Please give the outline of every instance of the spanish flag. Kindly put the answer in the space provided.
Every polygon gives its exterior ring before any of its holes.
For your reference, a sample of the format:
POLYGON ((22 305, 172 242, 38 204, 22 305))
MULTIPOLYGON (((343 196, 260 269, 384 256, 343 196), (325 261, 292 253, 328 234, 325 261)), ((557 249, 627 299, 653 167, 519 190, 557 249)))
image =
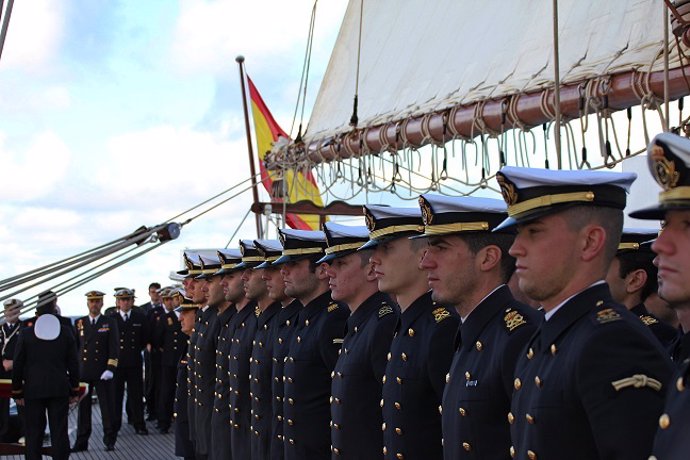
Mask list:
MULTIPOLYGON (((247 76, 254 124, 255 128, 261 179, 267 191, 271 194, 272 186, 276 174, 267 170, 264 164, 265 153, 270 152, 273 143, 277 141, 280 136, 289 141, 289 137, 278 125, 269 111, 251 79, 247 76)), ((304 200, 312 201, 316 206, 323 206, 318 186, 310 170, 302 171, 296 171, 292 169, 284 170, 284 179, 287 186, 287 203, 294 203, 304 200)), ((286 222, 291 228, 307 230, 319 230, 319 215, 294 214, 288 213, 286 217, 286 222)), ((281 201, 279 197, 274 201, 281 201)))

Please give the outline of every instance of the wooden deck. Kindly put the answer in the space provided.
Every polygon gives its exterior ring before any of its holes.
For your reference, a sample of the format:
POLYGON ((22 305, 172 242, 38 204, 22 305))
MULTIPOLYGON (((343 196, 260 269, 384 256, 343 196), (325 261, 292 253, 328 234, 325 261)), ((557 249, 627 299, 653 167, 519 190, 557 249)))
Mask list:
MULTIPOLYGON (((115 459, 152 460, 174 459, 174 434, 172 429, 168 434, 159 434, 154 422, 146 422, 150 434, 146 436, 136 435, 133 426, 126 424, 126 415, 123 416, 123 426, 120 430, 114 451, 105 451, 105 447, 102 441, 102 426, 99 406, 96 402, 93 406, 92 418, 92 432, 89 442, 89 450, 70 454, 70 459, 83 460, 111 460, 115 459)), ((69 414, 69 426, 70 446, 75 442, 77 427, 77 411, 75 407, 69 414)), ((13 455, 11 456, 0 456, 1 459, 23 460, 24 455, 13 455)), ((43 456, 44 460, 52 457, 43 456)), ((50 443, 47 439, 46 445, 50 443)))

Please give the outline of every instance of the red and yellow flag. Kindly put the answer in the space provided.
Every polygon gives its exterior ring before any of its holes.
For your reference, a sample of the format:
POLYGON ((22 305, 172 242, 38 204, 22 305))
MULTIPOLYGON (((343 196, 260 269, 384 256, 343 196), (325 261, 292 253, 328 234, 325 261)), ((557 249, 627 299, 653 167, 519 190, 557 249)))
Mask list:
MULTIPOLYGON (((277 141, 280 136, 289 141, 289 136, 279 126, 268 109, 251 79, 247 77, 256 136, 261 179, 266 189, 270 195, 275 173, 268 171, 264 164, 265 153, 270 152, 273 143, 277 141)), ((309 200, 318 206, 323 206, 318 186, 310 170, 304 172, 287 169, 284 173, 283 179, 287 185, 287 203, 295 203, 302 200, 309 200)), ((286 217, 286 222, 291 228, 307 230, 319 230, 319 215, 296 214, 288 213, 286 217)), ((275 201, 281 201, 277 197, 275 201)))

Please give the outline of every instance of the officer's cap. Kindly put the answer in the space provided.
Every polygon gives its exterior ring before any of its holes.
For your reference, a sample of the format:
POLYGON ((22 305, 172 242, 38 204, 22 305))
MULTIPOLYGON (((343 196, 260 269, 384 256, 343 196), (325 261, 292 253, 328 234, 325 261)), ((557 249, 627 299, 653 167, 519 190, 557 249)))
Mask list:
POLYGON ((261 239, 259 240, 254 240, 255 246, 263 258, 263 262, 256 266, 257 269, 264 269, 270 267, 274 261, 276 261, 282 254, 282 246, 279 240, 267 239, 261 239))
POLYGON ((376 205, 364 205, 363 210, 367 227, 369 232, 369 241, 358 249, 361 250, 372 248, 385 241, 405 236, 411 236, 418 235, 422 232, 424 227, 420 209, 417 207, 413 208, 391 207, 376 205))
POLYGON ((114 297, 119 298, 135 298, 135 291, 132 289, 124 288, 120 288, 115 292, 114 297))
POLYGON ((634 252, 646 252, 651 253, 651 241, 657 237, 659 230, 657 229, 641 228, 624 228, 621 236, 621 240, 618 246, 617 254, 620 254, 634 252))
POLYGON ((592 206, 624 209, 626 202, 626 195, 637 176, 633 173, 606 172, 583 170, 554 170, 505 166, 496 175, 503 197, 508 206, 508 218, 495 229, 500 230, 527 223, 547 215, 554 214, 574 206, 592 206))
POLYGON ((317 260, 323 255, 327 244, 325 235, 323 231, 302 230, 290 229, 279 229, 279 238, 283 247, 282 254, 276 261, 272 262, 273 266, 297 261, 304 259, 312 259, 317 260))
POLYGON ((326 236, 328 246, 325 250, 326 255, 320 259, 317 263, 330 262, 337 258, 343 257, 355 252, 368 241, 369 235, 368 230, 366 226, 348 226, 326 221, 324 225, 324 232, 326 236))
POLYGON ((183 254, 183 258, 185 266, 185 269, 176 272, 177 274, 182 275, 186 278, 192 278, 200 274, 201 274, 201 267, 198 254, 194 251, 190 250, 185 250, 183 254))
POLYGON ((23 302, 18 299, 8 299, 3 303, 4 309, 4 317, 7 321, 14 322, 19 318, 21 311, 20 311, 24 306, 23 302))
POLYGON ((493 230, 507 217, 506 206, 504 202, 498 199, 466 196, 462 197, 453 197, 431 194, 423 194, 418 199, 424 224, 424 234, 411 237, 416 238, 471 232, 487 232, 493 230))
POLYGON ((672 133, 661 133, 654 138, 648 146, 647 151, 648 166, 653 177, 663 190, 659 193, 658 204, 653 206, 631 212, 630 217, 641 219, 663 220, 667 210, 690 210, 690 140, 672 133))
POLYGON ((198 280, 203 280, 208 279, 216 275, 221 268, 221 262, 217 256, 217 250, 213 250, 213 253, 199 254, 200 268, 201 273, 200 273, 194 278, 198 280))
POLYGON ((246 239, 244 240, 240 240, 240 249, 242 256, 241 262, 237 265, 236 269, 243 270, 256 267, 257 266, 265 261, 265 259, 261 253, 257 248, 253 240, 246 239))
POLYGON ((180 305, 174 309, 174 311, 179 312, 199 309, 199 304, 195 304, 192 300, 184 296, 180 305))
POLYGON ((240 249, 233 248, 231 249, 219 249, 217 252, 218 258, 221 264, 220 271, 219 269, 214 275, 224 275, 232 272, 237 270, 237 266, 241 263, 242 259, 242 254, 240 249))
POLYGON ((88 292, 84 295, 87 297, 87 300, 96 299, 102 299, 106 294, 100 291, 96 290, 92 290, 88 292))
POLYGON ((174 294, 173 289, 169 287, 165 287, 164 289, 163 287, 160 291, 161 298, 172 298, 174 294))

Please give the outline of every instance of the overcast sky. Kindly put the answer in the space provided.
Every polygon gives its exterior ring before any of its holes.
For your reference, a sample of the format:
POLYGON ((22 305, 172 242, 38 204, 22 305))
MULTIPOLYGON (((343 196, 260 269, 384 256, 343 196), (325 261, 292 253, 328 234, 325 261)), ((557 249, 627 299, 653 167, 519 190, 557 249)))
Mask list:
MULTIPOLYGON (((236 56, 244 54, 248 71, 279 123, 289 131, 297 94, 313 0, 255 0, 247 3, 230 0, 136 0, 17 0, 0 64, 0 246, 2 279, 79 252, 123 235, 142 225, 153 226, 248 177, 249 173, 236 56)), ((89 283, 58 302, 66 314, 82 314, 86 312, 84 293, 94 288, 112 294, 113 286, 135 287, 139 303, 147 302, 146 287, 153 280, 169 285, 168 272, 179 267, 181 249, 199 247, 224 247, 248 209, 249 192, 186 226, 179 239, 108 275, 89 283)), ((348 1, 327 0, 318 4, 308 108, 312 104, 348 1)), ((254 222, 250 218, 237 236, 255 238, 254 222)))

